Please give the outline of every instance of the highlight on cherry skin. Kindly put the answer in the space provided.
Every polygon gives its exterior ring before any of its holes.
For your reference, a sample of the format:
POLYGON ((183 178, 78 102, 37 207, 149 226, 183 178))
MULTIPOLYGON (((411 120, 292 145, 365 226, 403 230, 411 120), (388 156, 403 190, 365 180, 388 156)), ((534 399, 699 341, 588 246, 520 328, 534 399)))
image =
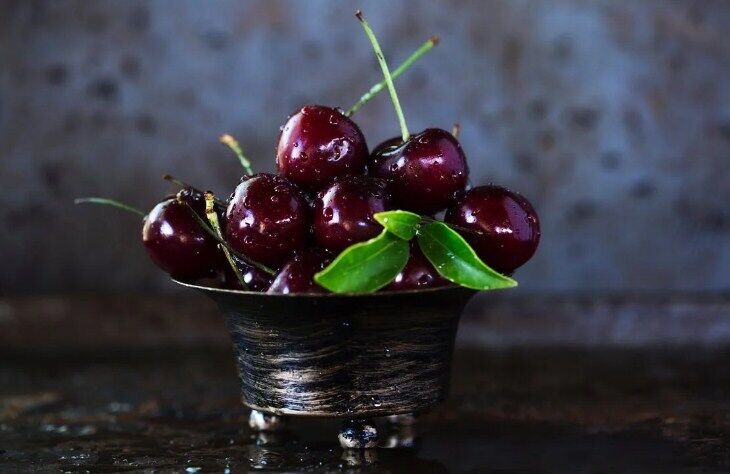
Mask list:
POLYGON ((468 181, 469 171, 465 155, 458 141, 451 133, 441 129, 431 128, 412 136, 404 142, 401 138, 392 138, 378 145, 371 154, 368 166, 370 175, 388 181, 393 195, 394 207, 424 214, 431 215, 446 208, 465 187, 468 181))
POLYGON ((409 259, 405 266, 389 285, 384 288, 385 291, 396 291, 411 290, 449 286, 453 284, 441 276, 423 254, 416 243, 412 240, 410 248, 410 254, 409 259))
POLYGON ((463 237, 469 242, 482 260, 498 272, 509 275, 529 260, 536 251, 541 235, 539 220, 536 212, 528 200, 519 194, 495 185, 477 186, 470 190, 453 206, 449 208, 445 216, 445 222, 476 231, 463 233, 463 237))
POLYGON ((142 231, 142 241, 151 260, 174 278, 185 279, 198 279, 213 276, 223 268, 224 260, 216 241, 205 231, 200 226, 192 216, 190 208, 204 218, 204 203, 201 195, 189 190, 183 190, 175 197, 170 197, 157 204, 149 213, 145 219, 142 231))
POLYGON ((244 176, 229 200, 226 212, 225 239, 233 249, 242 253, 252 260, 268 266, 277 267, 281 265, 297 250, 305 248, 310 241, 311 211, 308 202, 300 189, 284 177, 266 173, 260 173, 252 176, 244 176))
POLYGON ((324 269, 334 256, 322 248, 312 247, 296 253, 282 268, 278 273, 268 290, 269 294, 278 293, 284 294, 303 293, 324 293, 326 290, 314 282, 313 278, 316 273, 324 269))
POLYGON ((222 276, 223 287, 227 289, 238 290, 262 292, 266 291, 270 286, 273 280, 273 276, 265 272, 265 271, 242 260, 233 254, 232 258, 243 280, 243 284, 239 281, 237 276, 229 264, 226 265, 222 276))
POLYGON ((339 176, 364 174, 368 155, 368 150, 364 136, 359 127, 339 109, 318 105, 307 105, 300 109, 290 117, 282 127, 276 150, 276 162, 279 174, 306 190, 315 192, 339 176))
POLYGON ((382 230, 382 226, 374 220, 373 214, 390 209, 390 198, 384 181, 366 176, 347 176, 336 180, 328 187, 319 192, 314 204, 314 233, 317 243, 323 247, 334 252, 339 252, 353 244, 367 240, 378 235, 382 230))

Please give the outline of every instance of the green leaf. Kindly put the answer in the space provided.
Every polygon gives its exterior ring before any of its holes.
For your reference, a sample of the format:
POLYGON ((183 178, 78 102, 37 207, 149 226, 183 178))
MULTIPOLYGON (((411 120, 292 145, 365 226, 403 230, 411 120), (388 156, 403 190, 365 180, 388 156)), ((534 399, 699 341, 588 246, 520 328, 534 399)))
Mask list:
POLYGON ((419 246, 423 253, 443 277, 462 286, 478 290, 489 290, 507 288, 518 286, 516 281, 495 271, 486 265, 476 254, 469 244, 455 231, 443 223, 434 221, 426 224, 419 229, 418 238, 419 246))
POLYGON ((388 284, 402 270, 409 258, 409 245, 407 241, 401 239, 384 229, 380 235, 370 240, 352 245, 346 249, 329 265, 314 276, 314 281, 328 290, 337 293, 366 293, 373 292, 388 284))
POLYGON ((410 241, 416 234, 421 218, 419 215, 411 212, 399 210, 388 211, 380 212, 373 215, 374 219, 390 232, 400 238, 404 240, 410 241))

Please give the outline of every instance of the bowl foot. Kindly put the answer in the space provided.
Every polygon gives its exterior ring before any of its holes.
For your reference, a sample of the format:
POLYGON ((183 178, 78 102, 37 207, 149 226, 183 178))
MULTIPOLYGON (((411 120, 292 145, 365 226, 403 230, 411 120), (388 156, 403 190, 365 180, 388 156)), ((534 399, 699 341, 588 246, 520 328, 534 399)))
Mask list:
POLYGON ((284 426, 284 419, 280 416, 268 414, 257 410, 251 410, 249 418, 249 424, 250 428, 256 431, 271 432, 280 431, 284 426))
POLYGON ((347 449, 365 449, 376 448, 378 444, 378 433, 376 425, 371 419, 352 419, 344 422, 338 436, 339 442, 341 447, 347 449))

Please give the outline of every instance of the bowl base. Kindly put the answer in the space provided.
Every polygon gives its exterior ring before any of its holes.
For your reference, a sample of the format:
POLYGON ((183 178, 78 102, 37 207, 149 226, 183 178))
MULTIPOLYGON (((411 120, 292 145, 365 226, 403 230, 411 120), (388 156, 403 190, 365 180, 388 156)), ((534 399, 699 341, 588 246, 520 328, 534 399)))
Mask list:
MULTIPOLYGON (((386 448, 412 448, 415 444, 415 424, 417 419, 414 413, 391 415, 381 419, 385 425, 386 438, 381 441, 378 427, 372 418, 357 418, 344 420, 338 434, 338 440, 341 447, 347 450, 371 449, 379 447, 386 448)), ((286 430, 287 420, 286 416, 275 415, 252 409, 249 418, 249 426, 260 436, 277 436, 282 431, 286 430)))
POLYGON ((378 430, 372 419, 354 419, 343 422, 338 438, 340 445, 343 449, 366 449, 377 448, 379 439, 378 430))

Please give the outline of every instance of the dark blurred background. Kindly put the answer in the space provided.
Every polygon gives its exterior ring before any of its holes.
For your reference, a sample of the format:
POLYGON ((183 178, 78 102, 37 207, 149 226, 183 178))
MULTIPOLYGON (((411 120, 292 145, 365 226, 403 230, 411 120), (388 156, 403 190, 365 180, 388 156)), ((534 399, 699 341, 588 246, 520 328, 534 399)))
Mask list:
MULTIPOLYGON (((730 288, 730 93, 730 3, 719 1, 448 1, 290 2, 278 1, 0 1, 0 206, 2 214, 0 288, 5 295, 91 291, 174 291, 169 279, 148 261, 140 244, 138 219, 110 208, 72 206, 73 197, 101 194, 147 209, 173 188, 159 178, 165 172, 228 196, 241 174, 238 162, 216 139, 223 131, 237 135, 258 170, 272 170, 278 129, 289 113, 307 102, 348 107, 381 76, 368 42, 352 13, 360 5, 375 28, 390 64, 396 66, 430 35, 439 34, 443 42, 396 82, 411 130, 462 122, 462 144, 470 161, 472 183, 499 182, 529 197, 542 217, 543 240, 535 258, 517 273, 521 292, 532 290, 726 290, 730 288)), ((398 132, 388 94, 382 94, 355 116, 372 146, 398 132)))

